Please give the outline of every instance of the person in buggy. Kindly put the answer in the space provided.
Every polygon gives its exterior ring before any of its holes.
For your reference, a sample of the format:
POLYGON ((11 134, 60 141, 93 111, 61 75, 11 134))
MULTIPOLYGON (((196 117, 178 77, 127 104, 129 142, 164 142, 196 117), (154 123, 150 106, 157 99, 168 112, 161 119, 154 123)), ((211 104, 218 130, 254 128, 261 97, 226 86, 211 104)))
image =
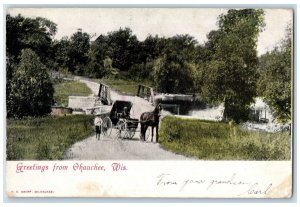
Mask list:
POLYGON ((124 107, 122 113, 121 112, 121 117, 119 118, 123 118, 128 119, 130 118, 130 114, 127 107, 124 107))

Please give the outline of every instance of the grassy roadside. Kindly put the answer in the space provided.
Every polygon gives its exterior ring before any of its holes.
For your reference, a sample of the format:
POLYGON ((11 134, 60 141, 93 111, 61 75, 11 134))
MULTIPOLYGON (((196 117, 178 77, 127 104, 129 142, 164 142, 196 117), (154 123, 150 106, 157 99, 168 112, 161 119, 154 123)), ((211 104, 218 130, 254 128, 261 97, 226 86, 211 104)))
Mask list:
POLYGON ((79 96, 87 96, 92 94, 92 93, 91 89, 87 87, 84 83, 73 81, 63 81, 54 84, 54 91, 55 89, 54 95, 54 99, 59 106, 67 106, 68 104, 68 97, 72 95, 79 96))
POLYGON ((227 123, 221 123, 173 117, 166 117, 162 120, 159 133, 161 146, 166 149, 176 153, 188 156, 193 156, 203 160, 290 160, 291 146, 291 137, 287 132, 272 133, 253 131, 247 131, 236 127, 230 128, 227 123))
POLYGON ((41 118, 25 118, 21 120, 7 120, 7 140, 6 144, 7 156, 7 160, 59 160, 63 158, 63 155, 66 149, 76 142, 84 139, 93 133, 93 129, 92 125, 93 121, 93 117, 84 115, 71 115, 73 116, 57 117, 53 117, 49 116, 41 118))

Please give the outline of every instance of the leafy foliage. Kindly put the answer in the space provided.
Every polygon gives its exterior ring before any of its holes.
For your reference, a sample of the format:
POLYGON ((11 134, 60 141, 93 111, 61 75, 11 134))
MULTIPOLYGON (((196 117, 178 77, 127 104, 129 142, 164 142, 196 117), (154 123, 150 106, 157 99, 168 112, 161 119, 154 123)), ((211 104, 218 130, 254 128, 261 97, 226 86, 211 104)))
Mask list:
POLYGON ((248 116, 248 110, 256 95, 256 86, 257 72, 256 72, 258 61, 256 49, 257 39, 259 32, 264 27, 263 18, 263 11, 259 9, 244 9, 240 10, 229 10, 227 14, 219 16, 219 30, 212 32, 208 35, 209 41, 206 45, 211 51, 208 57, 212 58, 207 64, 207 69, 202 75, 203 84, 201 91, 204 98, 210 102, 224 102, 225 109, 224 114, 228 119, 232 119, 238 122, 242 120, 247 120, 248 116))
POLYGON ((51 43, 52 45, 52 39, 56 32, 56 24, 46 19, 42 18, 34 18, 36 19, 29 18, 25 18, 20 15, 13 17, 7 14, 6 19, 6 46, 7 56, 12 56, 18 64, 18 58, 22 50, 26 48, 30 48, 39 55, 42 62, 51 68, 52 65, 49 61, 49 56, 52 57, 51 43))
POLYGON ((47 68, 70 74, 83 75, 92 78, 104 78, 117 79, 124 78, 142 82, 146 82, 155 87, 158 92, 177 93, 200 93, 202 100, 210 104, 217 104, 224 103, 225 109, 224 116, 237 122, 248 119, 249 106, 257 95, 257 86, 259 93, 272 108, 279 120, 289 120, 291 103, 290 98, 290 53, 291 47, 288 47, 288 39, 283 42, 281 47, 263 56, 260 60, 260 67, 257 73, 258 61, 256 48, 258 33, 264 29, 264 12, 260 9, 230 9, 227 13, 219 16, 218 29, 212 31, 207 35, 208 41, 200 45, 192 36, 187 34, 168 37, 149 36, 143 41, 139 41, 130 28, 122 28, 108 33, 99 35, 94 41, 89 34, 79 29, 70 37, 65 37, 60 40, 53 40, 56 30, 56 24, 44 18, 25 18, 20 15, 13 17, 8 14, 6 18, 7 36, 7 60, 6 64, 7 76, 7 98, 11 92, 11 81, 14 76, 19 65, 21 50, 29 48, 39 55, 40 60, 47 68), (272 77, 271 81, 266 81, 268 77, 272 77), (256 82, 259 76, 259 83, 256 82))
POLYGON ((165 46, 162 50, 162 55, 153 62, 153 77, 156 88, 158 91, 166 93, 183 93, 190 92, 194 89, 195 75, 197 67, 193 62, 195 55, 195 44, 197 43, 194 38, 188 35, 179 35, 165 40, 165 46))
POLYGON ((167 53, 163 57, 156 59, 153 65, 154 71, 154 77, 157 90, 166 93, 182 93, 189 92, 190 89, 193 88, 194 78, 193 76, 194 72, 194 67, 186 62, 180 59, 176 54, 172 53, 167 53))
POLYGON ((108 56, 113 60, 113 67, 122 70, 127 71, 133 64, 137 58, 137 55, 139 50, 138 45, 139 47, 139 43, 136 36, 132 34, 132 30, 128 28, 123 29, 121 27, 118 31, 110 32, 107 37, 107 41, 110 49, 108 56))
POLYGON ((258 83, 258 89, 259 93, 270 106, 272 109, 276 118, 280 121, 285 123, 291 121, 291 84, 292 62, 292 52, 291 29, 289 25, 286 32, 286 38, 281 42, 280 46, 276 48, 272 51, 265 54, 260 57, 260 62, 259 67, 260 77, 258 83))
POLYGON ((70 41, 70 46, 68 52, 68 58, 69 56, 68 62, 69 70, 74 73, 78 75, 84 75, 84 70, 85 66, 88 62, 88 53, 90 46, 90 36, 86 33, 81 31, 83 30, 79 29, 78 30, 78 31, 71 36, 70 41))
POLYGON ((56 32, 56 24, 44 18, 25 18, 20 15, 13 17, 7 14, 6 19, 6 48, 7 60, 6 65, 7 77, 6 81, 7 113, 7 117, 40 116, 49 113, 52 102, 53 90, 52 84, 48 76, 46 68, 53 69, 54 65, 53 62, 52 39, 56 32))
POLYGON ((25 49, 21 51, 20 62, 10 83, 10 92, 7 98, 7 116, 10 117, 37 116, 41 116, 50 113, 53 100, 53 88, 52 83, 48 75, 46 68, 42 63, 40 59, 35 52, 30 49, 25 49))
POLYGON ((54 60, 56 68, 54 68, 58 71, 62 71, 65 69, 69 70, 67 71, 72 71, 68 68, 70 67, 69 63, 70 59, 69 55, 70 41, 67 37, 65 37, 60 40, 54 40, 52 44, 52 48, 54 52, 54 60))

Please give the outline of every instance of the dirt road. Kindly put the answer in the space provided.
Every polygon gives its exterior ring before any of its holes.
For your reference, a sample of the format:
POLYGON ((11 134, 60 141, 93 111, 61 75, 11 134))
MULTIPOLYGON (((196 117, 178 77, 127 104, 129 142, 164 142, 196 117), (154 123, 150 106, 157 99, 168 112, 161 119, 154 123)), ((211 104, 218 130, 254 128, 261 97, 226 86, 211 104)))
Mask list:
POLYGON ((75 144, 67 151, 65 155, 65 159, 70 160, 192 160, 192 158, 185 157, 162 149, 157 143, 142 142, 138 139, 132 139, 128 140, 122 139, 114 139, 102 136, 98 141, 94 135, 84 140, 75 144))
MULTIPOLYGON (((65 153, 64 159, 69 160, 95 160, 93 159, 102 160, 114 160, 118 159, 127 160, 193 160, 193 158, 190 158, 167 151, 161 148, 158 143, 148 142, 143 142, 139 140, 139 127, 133 139, 128 140, 124 139, 119 139, 114 136, 114 132, 112 132, 112 136, 108 137, 101 136, 100 140, 96 140, 95 135, 92 136, 82 141, 76 143, 69 148, 65 153)), ((148 111, 152 111, 154 108, 150 103, 140 97, 120 95, 112 90, 111 95, 112 100, 125 100, 132 101, 133 105, 132 110, 130 116, 134 118, 139 118, 142 112, 148 111)), ((81 79, 79 76, 75 79, 86 84, 92 90, 94 94, 98 94, 99 84, 85 79, 81 79)))

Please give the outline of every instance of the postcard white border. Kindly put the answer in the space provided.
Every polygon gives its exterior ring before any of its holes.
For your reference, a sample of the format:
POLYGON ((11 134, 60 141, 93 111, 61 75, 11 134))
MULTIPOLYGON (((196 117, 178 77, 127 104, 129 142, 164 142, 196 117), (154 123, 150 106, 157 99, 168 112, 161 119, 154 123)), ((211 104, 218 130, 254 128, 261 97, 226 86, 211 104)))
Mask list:
MULTIPOLYGON (((256 0, 249 2, 245 2, 247 5, 247 3, 253 5, 253 3, 257 5, 260 4, 272 3, 268 6, 274 6, 274 3, 279 3, 286 5, 287 3, 291 4, 295 4, 297 9, 297 1, 290 1, 292 0, 284 1, 275 1, 277 2, 272 1, 264 2, 256 0)), ((4 6, 3 4, 9 4, 13 3, 22 4, 24 5, 24 1, 12 1, 4 0, 4 1, 2 5, 3 8, 4 6)), ((51 4, 55 3, 56 4, 61 4, 70 3, 68 2, 67 2, 55 0, 53 1, 46 1, 46 3, 51 4)), ((222 1, 206 1, 203 3, 211 4, 224 5, 222 1)), ((172 1, 172 3, 184 4, 185 5, 189 3, 194 4, 192 3, 196 3, 193 1, 172 1)), ((3 49, 0 53, 2 65, 5 66, 4 59, 5 61, 3 49)), ((243 6, 240 1, 227 1, 227 4, 235 4, 243 6)), ((79 4, 87 3, 98 4, 96 3, 100 3, 96 1, 78 1, 79 4)), ((2 93, 1 96, 1 102, 2 110, 5 106, 3 105, 5 104, 4 97, 4 93, 2 93)), ((3 90, 5 93, 5 76, 1 76, 3 90)), ((119 4, 123 4, 123 1, 104 1, 109 4, 115 3, 119 4)), ((40 6, 40 1, 28 1, 25 3, 32 3, 39 4, 40 6)), ((2 153, 0 157, 3 161, 2 165, 5 166, 5 162, 4 157, 2 153)), ((1 123, 5 128, 5 118, 1 119, 1 123)), ((294 131, 295 135, 295 140, 297 139, 297 131, 296 126, 294 131)), ((138 4, 141 2, 137 1, 130 1, 130 3, 138 4)), ((151 3, 155 3, 159 4, 163 1, 156 2, 158 1, 152 1, 147 4, 151 3)), ((295 116, 294 123, 298 123, 298 118, 299 117, 295 116)), ((296 158, 297 153, 295 150, 294 156, 295 154, 294 161, 295 163, 297 159, 297 156, 296 158)), ((3 37, 0 42, 3 47, 1 48, 5 48, 4 47, 3 41, 4 43, 3 37)), ((294 149, 299 147, 299 143, 295 141, 296 142, 293 143, 298 145, 293 147, 295 148, 294 149)), ((2 24, 4 20, 4 15, 2 15, 0 20, 1 20, 2 24)), ((1 117, 4 117, 4 111, 1 110, 1 117)), ((4 27, 3 25, 0 29, 0 33, 4 32, 2 31, 4 27)), ((4 144, 5 143, 1 142, 2 149, 4 149, 4 144)), ((297 99, 294 103, 298 103, 298 97, 299 96, 295 96, 297 99)), ((298 79, 298 74, 296 71, 295 75, 297 76, 296 79, 298 79)), ((83 204, 74 204, 76 207, 76 205, 80 206, 83 204)), ((0 175, 1 176, 2 175, 3 177, 3 173, 1 170, 0 175)), ((247 199, 246 202, 251 202, 251 200, 247 199)), ((3 202, 3 196, 2 194, 1 199, 3 202)), ((291 203, 289 205, 291 206, 295 204, 291 203)), ((273 206, 274 206, 274 203, 269 204, 273 206)), ((169 2, 165 2, 165 4, 171 3, 169 2)), ((295 105, 295 111, 297 107, 296 104, 295 105)), ((1 134, 5 135, 5 131, 1 134)), ((216 201, 217 203, 217 200, 212 200, 212 202, 216 201)), ((32 204, 27 205, 32 207, 32 204)), ((295 33, 297 33, 296 28, 295 29, 295 33)), ((296 88, 296 81, 295 83, 295 90, 296 88)), ((230 204, 231 207, 234 204, 230 204)), ((298 44, 298 42, 296 47, 297 49, 298 44)), ((297 20, 297 24, 298 26, 298 22, 297 20)), ((296 66, 295 64, 295 68, 297 68, 296 66)), ((295 115, 297 112, 296 110, 295 115)), ((24 204, 21 205, 24 206, 24 204)), ((25 206, 27 206, 26 203, 25 206)), ((298 53, 297 56, 298 58, 298 53)), ((298 90, 297 93, 298 94, 298 90)))

